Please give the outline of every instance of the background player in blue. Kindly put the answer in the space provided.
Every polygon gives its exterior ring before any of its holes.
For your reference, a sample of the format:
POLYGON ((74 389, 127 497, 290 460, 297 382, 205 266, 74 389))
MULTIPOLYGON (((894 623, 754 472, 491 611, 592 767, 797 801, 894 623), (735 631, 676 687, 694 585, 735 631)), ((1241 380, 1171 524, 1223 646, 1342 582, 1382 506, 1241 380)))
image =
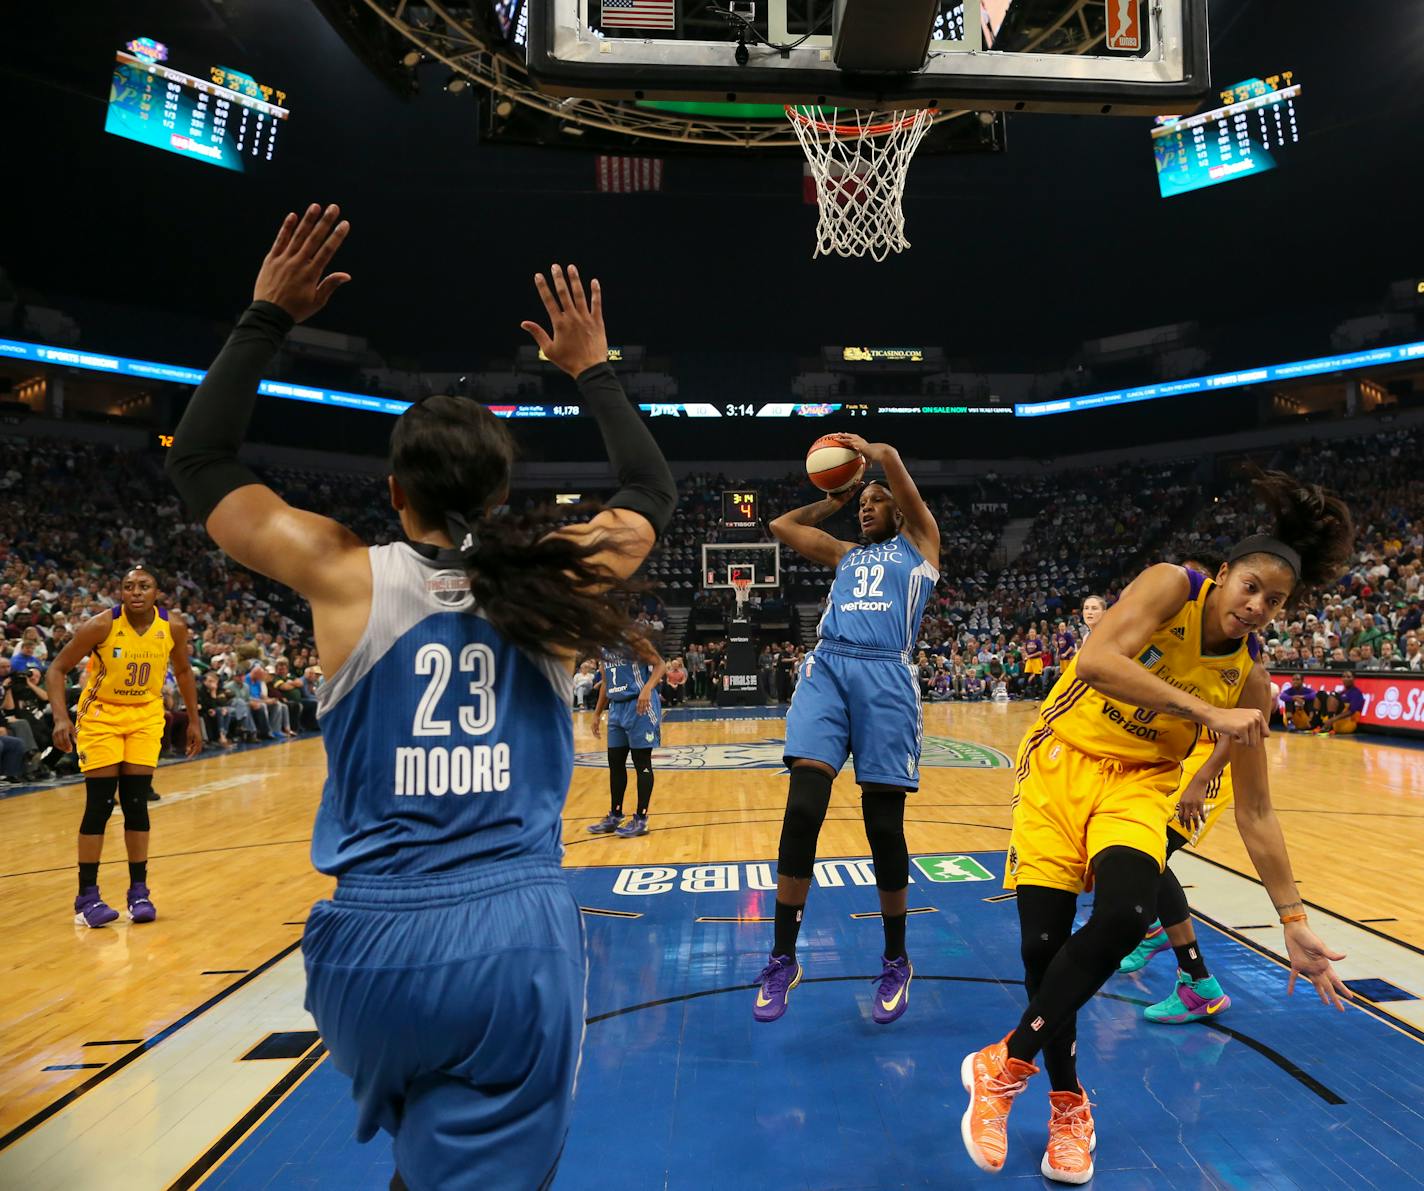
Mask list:
POLYGON ((661 703, 658 687, 666 670, 665 662, 649 641, 640 638, 632 648, 604 650, 600 658, 601 681, 591 730, 598 737, 604 711, 608 710, 607 754, 610 784, 610 813, 588 829, 593 834, 615 833, 626 839, 648 833, 648 814, 654 783, 652 750, 660 745, 661 703), (623 823, 623 801, 627 783, 627 763, 631 752, 637 783, 637 810, 627 822, 623 823))
POLYGON ((389 494, 408 540, 370 549, 333 520, 290 507, 236 459, 264 370, 293 324, 315 314, 348 276, 324 270, 349 230, 336 207, 287 216, 259 274, 252 303, 192 399, 175 436, 167 468, 217 544, 246 566, 289 585, 309 600, 327 682, 319 708, 329 769, 311 845, 316 868, 337 877, 335 896, 312 907, 303 940, 310 1008, 337 1067, 351 1077, 362 1141, 382 1127, 393 1134, 397 1169, 391 1187, 446 1191, 544 1188, 552 1181, 567 1128, 583 1030, 585 971, 579 912, 560 870, 560 814, 572 773, 571 677, 575 655, 625 643, 632 626, 607 589, 636 570, 672 513, 676 493, 666 463, 608 367, 598 282, 589 299, 573 267, 535 278, 554 330, 524 323, 548 359, 579 380, 582 406, 598 423, 621 489, 592 520, 550 532, 554 519, 486 516, 506 499, 514 447, 491 412, 471 400, 434 396, 407 409, 392 430, 389 494))
POLYGON ((791 771, 779 850, 774 945, 759 979, 754 1014, 757 1021, 778 1020, 803 972, 794 950, 813 872, 817 839, 829 805, 832 781, 850 754, 862 793, 862 812, 875 870, 885 934, 883 969, 873 1008, 874 1021, 887 1025, 906 1011, 913 969, 904 950, 909 859, 903 826, 906 792, 918 788, 922 714, 912 653, 925 604, 938 578, 940 531, 895 448, 846 433, 838 437, 884 471, 885 479, 869 482, 860 490, 858 512, 862 544, 842 541, 815 527, 850 502, 854 487, 779 517, 769 527, 777 539, 811 560, 836 568, 815 649, 806 657, 787 717, 785 759, 791 771))

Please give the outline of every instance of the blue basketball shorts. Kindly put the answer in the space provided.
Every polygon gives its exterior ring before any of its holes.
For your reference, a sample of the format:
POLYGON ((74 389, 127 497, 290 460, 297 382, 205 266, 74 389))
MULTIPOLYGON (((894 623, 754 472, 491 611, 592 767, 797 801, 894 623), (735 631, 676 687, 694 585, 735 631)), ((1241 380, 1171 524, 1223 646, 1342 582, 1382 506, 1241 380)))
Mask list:
POLYGON ((465 875, 418 879, 343 877, 332 900, 314 904, 303 937, 309 1009, 337 1068, 350 1077, 358 1112, 356 1137, 364 1143, 381 1128, 393 1135, 396 1166, 411 1191, 528 1191, 551 1183, 568 1129, 584 1029, 586 972, 580 911, 556 862, 541 858, 486 864, 465 875))
POLYGON ((923 724, 918 685, 913 668, 896 655, 831 652, 822 643, 804 659, 786 720, 785 762, 789 766, 796 757, 820 761, 838 772, 849 755, 854 759, 855 780, 860 784, 873 783, 911 790, 918 789, 923 724))
POLYGON ((649 712, 646 716, 637 714, 637 699, 612 702, 608 705, 607 740, 608 747, 628 747, 632 749, 648 749, 660 746, 661 706, 659 693, 654 691, 651 696, 649 712))

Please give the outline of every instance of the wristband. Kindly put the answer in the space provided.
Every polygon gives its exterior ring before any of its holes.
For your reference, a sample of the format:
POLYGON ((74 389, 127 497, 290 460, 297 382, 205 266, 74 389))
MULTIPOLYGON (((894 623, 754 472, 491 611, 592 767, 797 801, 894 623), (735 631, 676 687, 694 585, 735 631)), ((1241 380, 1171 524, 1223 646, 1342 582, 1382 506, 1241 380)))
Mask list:
POLYGON ((1303 922, 1307 921, 1307 914, 1303 912, 1281 916, 1279 920, 1282 925, 1286 925, 1298 922, 1303 922))

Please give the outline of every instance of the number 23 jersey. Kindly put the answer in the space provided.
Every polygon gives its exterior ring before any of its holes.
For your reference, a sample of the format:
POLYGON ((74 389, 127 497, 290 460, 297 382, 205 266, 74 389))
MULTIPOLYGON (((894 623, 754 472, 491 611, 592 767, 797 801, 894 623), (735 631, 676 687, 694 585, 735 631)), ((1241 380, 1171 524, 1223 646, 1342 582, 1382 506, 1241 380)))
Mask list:
POLYGON ((401 544, 371 547, 372 601, 367 627, 352 653, 321 691, 319 713, 329 768, 312 840, 314 867, 328 874, 419 876, 458 871, 476 863, 524 857, 561 857, 561 813, 572 775, 571 676, 561 659, 527 653, 503 637, 473 602, 465 570, 401 544))

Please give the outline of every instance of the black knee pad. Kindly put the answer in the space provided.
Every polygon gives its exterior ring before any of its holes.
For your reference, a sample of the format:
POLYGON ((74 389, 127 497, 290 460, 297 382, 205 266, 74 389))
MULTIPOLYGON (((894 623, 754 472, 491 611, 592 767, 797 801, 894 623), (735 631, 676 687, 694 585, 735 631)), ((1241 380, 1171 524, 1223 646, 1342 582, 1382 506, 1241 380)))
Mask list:
POLYGON ((652 749, 632 749, 631 754, 634 770, 639 774, 652 774, 652 749))
POLYGON ((150 831, 150 821, 147 796, 152 786, 152 774, 121 774, 118 779, 119 801, 124 817, 124 827, 126 831, 145 832, 150 831))
POLYGON ((1095 892, 1091 921, 1095 938, 1117 961, 1130 952, 1142 938, 1157 915, 1156 905, 1161 873, 1154 858, 1136 849, 1118 846, 1106 849, 1093 859, 1095 892))
POLYGON ((85 778, 86 796, 85 808, 80 827, 80 833, 88 835, 103 835, 115 803, 115 794, 120 780, 117 776, 85 778))
POLYGON ((778 856, 778 871, 780 875, 801 879, 813 877, 816 844, 829 804, 832 782, 831 776, 816 768, 802 765, 793 767, 790 775, 788 800, 784 816, 778 856))
POLYGON ((909 860, 903 825, 906 795, 904 790, 881 790, 862 792, 862 809, 864 825, 874 864, 877 888, 886 892, 897 892, 907 887, 909 880, 909 860))

